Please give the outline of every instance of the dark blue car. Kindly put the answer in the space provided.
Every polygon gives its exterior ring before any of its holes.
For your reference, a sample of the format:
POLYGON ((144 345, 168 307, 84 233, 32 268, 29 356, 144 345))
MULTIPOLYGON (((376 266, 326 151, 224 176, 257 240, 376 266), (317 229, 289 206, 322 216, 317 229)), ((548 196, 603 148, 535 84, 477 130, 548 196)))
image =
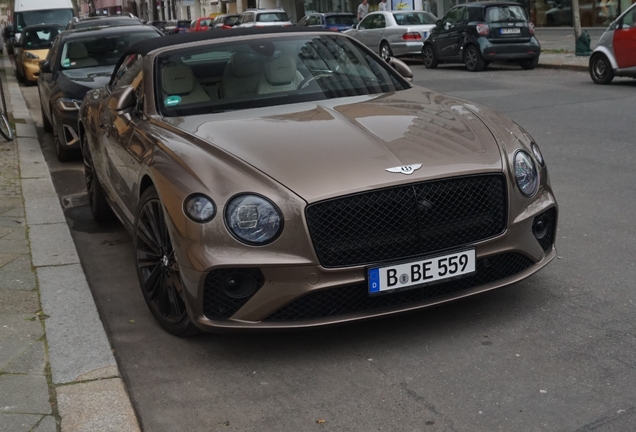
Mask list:
POLYGON ((353 13, 337 13, 311 13, 302 18, 297 24, 297 26, 322 28, 341 32, 352 28, 358 21, 356 17, 353 13))

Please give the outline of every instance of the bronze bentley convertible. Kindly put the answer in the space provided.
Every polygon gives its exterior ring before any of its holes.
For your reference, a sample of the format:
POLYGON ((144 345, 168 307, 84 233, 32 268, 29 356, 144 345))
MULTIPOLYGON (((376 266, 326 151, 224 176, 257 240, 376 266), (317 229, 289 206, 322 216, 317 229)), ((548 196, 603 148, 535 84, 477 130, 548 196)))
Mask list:
MULTIPOLYGON (((558 210, 540 148, 520 126, 484 107, 414 86, 386 62, 353 39, 331 32, 271 29, 240 29, 157 38, 135 44, 121 59, 108 86, 88 92, 80 109, 80 136, 92 214, 97 221, 107 219, 112 209, 133 236, 140 284, 148 306, 164 330, 185 336, 199 329, 304 327, 346 322, 418 309, 511 284, 536 273, 554 258, 558 210)), ((405 76, 409 67, 395 63, 405 76)))

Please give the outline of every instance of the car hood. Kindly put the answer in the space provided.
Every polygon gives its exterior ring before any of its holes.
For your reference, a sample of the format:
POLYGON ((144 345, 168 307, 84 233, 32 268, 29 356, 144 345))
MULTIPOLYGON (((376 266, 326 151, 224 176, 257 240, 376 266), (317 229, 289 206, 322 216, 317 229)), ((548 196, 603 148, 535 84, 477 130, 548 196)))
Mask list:
POLYGON ((60 79, 58 83, 61 89, 64 93, 66 97, 77 99, 82 99, 88 90, 105 86, 110 80, 115 65, 111 66, 100 66, 85 68, 64 70, 60 72, 60 79))
POLYGON ((215 114, 164 119, 169 123, 238 157, 279 182, 309 202, 376 188, 455 175, 502 171, 501 152, 491 132, 473 112, 476 108, 452 98, 417 87, 408 90, 380 95, 360 96, 215 114), (421 168, 408 175, 386 171, 388 168, 421 163, 421 168))

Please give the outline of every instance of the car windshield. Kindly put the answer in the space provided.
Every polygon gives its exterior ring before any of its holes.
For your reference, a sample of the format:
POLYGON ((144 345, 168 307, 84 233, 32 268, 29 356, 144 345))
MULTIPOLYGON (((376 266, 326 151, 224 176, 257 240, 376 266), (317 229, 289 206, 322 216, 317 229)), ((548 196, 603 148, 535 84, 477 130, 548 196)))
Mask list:
POLYGON ((103 26, 101 27, 111 26, 134 25, 140 25, 140 22, 138 20, 130 18, 108 18, 104 19, 95 19, 83 20, 73 24, 73 29, 77 29, 103 26))
POLYGON ((434 24, 437 20, 435 16, 427 12, 410 12, 408 13, 394 13, 393 15, 397 24, 401 26, 434 24))
POLYGON ((506 22, 527 21, 526 15, 524 10, 522 6, 510 5, 505 6, 494 6, 486 8, 485 15, 485 21, 489 23, 506 22))
POLYGON ((347 25, 351 26, 357 23, 356 17, 353 15, 336 15, 332 16, 326 16, 326 25, 347 25))
POLYGON ((261 22, 274 22, 289 21, 288 15, 286 13, 282 12, 278 12, 276 13, 262 13, 257 15, 256 20, 256 21, 261 22))
POLYGON ((291 37, 276 37, 211 44, 204 47, 181 48, 159 56, 157 60, 157 97, 160 112, 165 116, 183 116, 279 105, 308 101, 399 91, 410 87, 388 64, 358 47, 357 43, 344 36, 330 35, 313 36, 295 35, 291 37))
POLYGON ((231 17, 226 17, 224 20, 224 24, 227 25, 232 25, 232 26, 237 24, 240 23, 240 16, 229 16, 231 17))
POLYGON ((17 32, 21 32, 23 28, 32 25, 43 24, 41 23, 66 25, 73 17, 73 9, 54 9, 52 10, 36 10, 32 11, 16 12, 17 32))
POLYGON ((123 53, 133 44, 146 39, 160 36, 156 31, 144 29, 137 32, 126 32, 122 34, 112 34, 96 36, 89 36, 92 32, 87 33, 86 37, 69 40, 65 43, 62 50, 60 64, 63 69, 75 69, 99 66, 110 66, 115 65, 123 53))
POLYGON ((30 30, 26 28, 22 40, 22 44, 25 50, 42 49, 49 49, 53 40, 58 34, 60 30, 59 28, 50 28, 46 29, 30 30))

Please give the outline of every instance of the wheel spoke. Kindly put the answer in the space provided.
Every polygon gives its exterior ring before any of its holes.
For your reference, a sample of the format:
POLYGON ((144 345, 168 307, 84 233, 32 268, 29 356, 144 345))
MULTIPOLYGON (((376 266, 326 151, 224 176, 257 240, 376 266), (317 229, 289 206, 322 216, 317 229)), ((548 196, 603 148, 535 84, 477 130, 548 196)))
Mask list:
POLYGON ((144 284, 143 289, 148 293, 148 297, 152 299, 156 298, 156 289, 160 284, 163 277, 163 270, 160 264, 155 264, 155 267, 151 270, 149 275, 144 284))
POLYGON ((150 231, 146 226, 142 218, 138 223, 138 227, 137 234, 138 239, 142 241, 152 252, 158 256, 161 256, 161 247, 154 238, 150 231))
POLYGON ((160 250, 165 245, 161 236, 159 227, 157 226, 159 221, 158 220, 153 207, 153 203, 148 203, 143 210, 146 216, 150 230, 148 234, 152 233, 152 237, 155 242, 160 250))

